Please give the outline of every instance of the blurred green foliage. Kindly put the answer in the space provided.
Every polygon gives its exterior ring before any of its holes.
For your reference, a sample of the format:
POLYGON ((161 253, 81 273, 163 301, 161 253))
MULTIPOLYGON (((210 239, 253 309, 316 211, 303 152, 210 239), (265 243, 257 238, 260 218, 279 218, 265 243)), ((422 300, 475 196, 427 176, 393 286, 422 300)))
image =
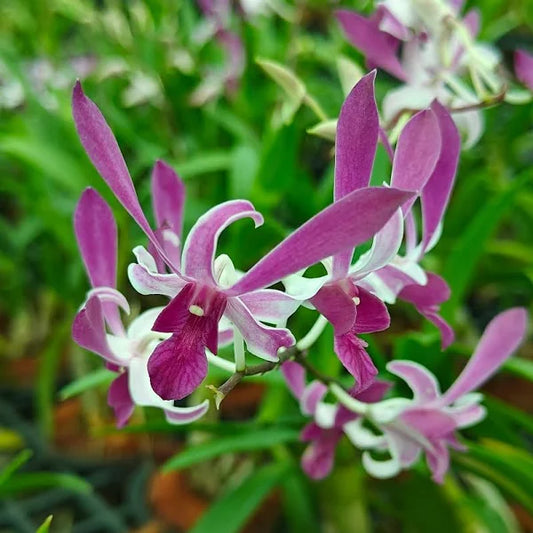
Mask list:
MULTIPOLYGON (((134 303, 138 300, 124 277, 133 246, 143 241, 140 233, 98 177, 77 140, 70 112, 70 90, 80 68, 88 69, 83 88, 103 111, 118 139, 144 207, 150 213, 148 176, 154 160, 161 157, 175 167, 187 184, 186 231, 205 209, 229 198, 248 197, 264 215, 266 223, 259 231, 240 223, 225 233, 220 246, 245 270, 292 229, 330 202, 333 184, 332 143, 306 133, 318 120, 308 104, 286 115, 287 96, 254 60, 261 58, 275 61, 292 69, 327 116, 336 117, 344 96, 334 61, 342 54, 361 65, 361 56, 344 41, 331 15, 336 2, 296 1, 288 5, 287 20, 275 14, 247 21, 235 16, 231 27, 242 36, 246 49, 246 69, 238 91, 196 107, 191 105, 191 95, 209 68, 221 68, 222 54, 214 42, 201 43, 196 37, 203 20, 192 0, 157 0, 133 1, 3 0, 0 11, 0 366, 28 356, 39 360, 35 390, 36 422, 45 437, 53 435, 52 413, 60 384, 65 398, 109 382, 96 357, 81 355, 68 338, 71 319, 88 287, 72 232, 72 212, 83 188, 94 185, 113 206, 119 228, 119 286, 134 303)), ((270 384, 255 423, 226 435, 217 424, 202 428, 212 439, 167 463, 167 468, 190 465, 233 449, 256 452, 253 458, 270 457, 270 465, 257 467, 241 484, 226 489, 193 531, 213 531, 213 524, 226 524, 226 531, 237 531, 272 488, 280 485, 289 531, 312 531, 326 522, 334 531, 519 531, 504 499, 533 513, 532 416, 526 412, 532 401, 514 393, 533 380, 533 360, 523 357, 507 364, 508 375, 500 378, 503 400, 487 399, 490 415, 484 423, 466 432, 471 453, 454 457, 453 471, 442 488, 428 481, 423 464, 413 473, 388 482, 369 480, 361 472, 355 450, 342 446, 334 475, 322 483, 309 483, 296 466, 302 445, 291 444, 301 421, 296 407, 273 375, 255 380, 270 384)), ((452 288, 452 297, 443 310, 458 332, 458 343, 440 354, 436 331, 402 304, 392 309, 393 329, 369 340, 372 355, 381 370, 391 356, 421 361, 438 375, 443 387, 450 384, 485 324, 502 309, 515 305, 533 306, 533 106, 502 105, 485 111, 485 134, 474 148, 462 154, 456 187, 445 221, 441 242, 425 261, 428 268, 444 275, 452 288)), ((482 11, 482 37, 500 47, 506 67, 511 69, 511 51, 519 46, 533 48, 533 11, 528 0, 468 2, 482 11)), ((30 457, 23 451, 0 471, 0 492, 62 484, 76 490, 87 488, 78 479, 61 474, 17 472, 30 457)), ((338 361, 331 356, 331 332, 327 332, 310 355, 319 368, 332 373, 339 372, 338 361)), ((169 428, 148 411, 146 424, 136 430, 183 432, 183 428, 169 428)), ((387 158, 379 154, 372 181, 379 183, 389 175, 387 158)), ((296 333, 304 333, 311 323, 305 311, 292 325, 296 333)), ((394 82, 381 72, 377 81, 378 100, 394 82)), ((366 12, 370 4, 341 2, 366 12)), ((528 344, 521 354, 532 353, 528 344)))

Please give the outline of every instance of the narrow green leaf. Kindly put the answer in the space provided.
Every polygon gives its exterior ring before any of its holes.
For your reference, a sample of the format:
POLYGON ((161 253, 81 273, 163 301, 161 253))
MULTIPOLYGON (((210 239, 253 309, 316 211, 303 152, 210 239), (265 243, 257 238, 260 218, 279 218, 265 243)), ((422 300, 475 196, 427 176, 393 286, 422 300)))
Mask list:
POLYGON ((61 488, 82 493, 87 493, 92 490, 92 486, 81 478, 71 474, 52 472, 30 472, 26 473, 20 473, 11 477, 4 483, 0 487, 0 495, 15 495, 50 488, 61 488))
POLYGON ((187 467, 213 458, 226 453, 260 450, 282 443, 296 441, 299 434, 297 430, 285 428, 267 428, 247 433, 235 434, 221 438, 217 438, 211 441, 191 447, 169 459, 163 466, 162 471, 166 472, 187 467))
POLYGON ((531 178, 531 173, 525 173, 515 179, 508 189, 490 201, 473 217, 471 222, 457 240, 443 267, 443 276, 449 283, 451 290, 451 299, 442 306, 444 317, 449 317, 457 307, 464 299, 465 294, 472 279, 479 261, 485 252, 487 242, 502 218, 513 203, 515 196, 531 178))
POLYGON ((216 501, 201 518, 190 533, 238 533, 271 490, 281 481, 288 471, 288 463, 274 463, 262 467, 252 473, 242 484, 231 490, 216 501))
POLYGON ((101 385, 108 384, 116 377, 116 373, 112 372, 105 367, 89 373, 63 387, 59 392, 59 397, 62 401, 101 385))
POLYGON ((309 484, 299 468, 294 468, 284 479, 282 483, 283 498, 284 502, 286 516, 290 526, 289 530, 293 533, 318 533, 319 529, 318 525, 319 523, 316 511, 316 507, 311 495, 309 484))
POLYGON ((30 449, 25 449, 18 453, 0 472, 0 486, 8 480, 13 474, 16 471, 28 461, 32 457, 33 453, 30 449))
POLYGON ((50 525, 52 521, 53 517, 53 515, 49 515, 41 525, 36 531, 36 533, 48 533, 49 531, 50 525))

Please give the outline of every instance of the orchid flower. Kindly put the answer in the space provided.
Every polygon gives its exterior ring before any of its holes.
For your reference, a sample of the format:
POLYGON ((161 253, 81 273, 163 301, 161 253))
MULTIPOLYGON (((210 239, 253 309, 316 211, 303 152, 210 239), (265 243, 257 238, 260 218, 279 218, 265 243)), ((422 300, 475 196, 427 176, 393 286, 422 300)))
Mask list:
MULTIPOLYGON (((430 272, 426 273, 419 265, 423 256, 436 245, 440 236, 443 219, 455 180, 460 150, 460 137, 452 119, 444 107, 435 101, 430 105, 440 133, 441 145, 437 160, 431 172, 424 174, 413 174, 406 183, 407 173, 394 172, 394 165, 403 166, 400 162, 403 158, 408 158, 412 150, 416 150, 421 141, 412 135, 407 136, 408 123, 400 135, 393 163, 393 176, 390 185, 402 188, 415 188, 421 191, 420 200, 422 219, 422 237, 418 243, 416 222, 411 209, 412 205, 401 207, 405 219, 406 245, 405 255, 401 256, 397 255, 384 266, 369 273, 361 282, 361 286, 374 293, 386 303, 394 303, 397 298, 412 303, 421 314, 436 325, 441 332, 443 349, 450 345, 454 338, 453 330, 438 313, 440 305, 449 298, 450 291, 445 281, 438 275, 430 272)), ((424 131, 420 129, 419 134, 423 135, 424 131)))
POLYGON ((208 400, 194 407, 174 407, 173 402, 162 400, 151 387, 147 367, 149 357, 157 345, 166 336, 152 332, 152 326, 162 308, 154 308, 140 315, 125 329, 120 317, 119 307, 129 314, 129 306, 123 295, 116 290, 117 234, 116 225, 110 208, 97 192, 89 188, 82 194, 75 213, 74 223, 76 236, 83 260, 93 289, 89 292, 88 299, 75 317, 72 329, 73 338, 79 345, 100 355, 110 369, 118 373, 108 391, 108 403, 114 409, 118 427, 124 426, 132 414, 135 405, 158 407, 163 409, 168 422, 178 424, 192 422, 205 414, 209 405, 208 400))
POLYGON ((230 94, 234 93, 237 89, 244 70, 246 61, 244 48, 241 37, 229 29, 231 10, 230 2, 226 0, 197 0, 198 5, 205 17, 204 26, 199 34, 204 42, 214 39, 219 45, 225 55, 225 61, 221 71, 211 70, 206 73, 204 79, 191 95, 191 104, 196 105, 201 105, 217 97, 226 90, 230 94))
POLYGON ((524 50, 516 50, 514 57, 514 64, 516 76, 518 79, 532 91, 533 91, 533 56, 524 50))
MULTIPOLYGON (((302 414, 311 416, 315 419, 305 426, 300 437, 302 441, 310 443, 302 456, 302 468, 311 479, 323 479, 331 472, 334 462, 336 446, 344 434, 343 429, 344 425, 361 417, 340 404, 334 405, 322 401, 327 391, 327 386, 321 382, 316 381, 306 384, 304 368, 296 362, 286 361, 281 368, 287 384, 295 398, 299 401, 302 414)), ((390 383, 383 381, 374 381, 366 390, 359 392, 357 386, 351 389, 349 394, 362 403, 374 403, 381 400, 390 387, 390 383)))
MULTIPOLYGON (((410 0, 386 0, 379 3, 374 14, 369 19, 349 10, 338 10, 337 17, 348 40, 366 56, 368 66, 382 68, 403 82, 402 86, 388 93, 383 100, 383 115, 385 120, 395 122, 403 111, 423 109, 436 99, 446 106, 459 107, 475 105, 486 99, 488 90, 491 95, 499 94, 505 84, 496 73, 499 58, 492 49, 474 42, 479 29, 479 14, 473 10, 467 13, 462 20, 459 15, 461 2, 448 2, 444 0, 433 0, 429 2, 417 2, 410 0), (474 90, 461 80, 464 71, 469 71, 474 90), (401 59, 398 54, 401 45, 401 59)), ((477 110, 468 110, 454 115, 454 119, 466 135, 465 147, 474 145, 482 133, 482 114, 477 110)))
MULTIPOLYGON (((288 293, 313 305, 333 325, 335 334, 335 351, 344 366, 355 378, 362 391, 371 383, 377 371, 358 334, 378 331, 388 328, 390 320, 384 301, 391 301, 390 294, 396 295, 403 286, 414 283, 424 284, 429 281, 417 262, 429 245, 425 240, 419 247, 409 251, 410 257, 399 259, 397 255, 403 238, 403 216, 409 216, 414 197, 404 204, 375 236, 371 249, 352 266, 353 247, 334 256, 327 276, 311 279, 294 276, 284 280, 288 293), (394 294, 393 288, 386 286, 393 274, 386 277, 384 271, 388 268, 404 281, 394 294)), ((402 132, 394 155, 391 186, 425 195, 424 206, 431 206, 431 211, 424 214, 425 239, 431 240, 443 210, 441 204, 447 201, 457 159, 453 146, 441 144, 441 131, 448 134, 447 112, 435 103, 432 108, 419 113, 410 120, 402 132)), ((334 201, 338 202, 353 191, 363 191, 369 182, 379 134, 379 121, 374 95, 375 71, 361 79, 351 91, 342 107, 337 126, 335 158, 335 178, 334 201)), ((428 288, 425 300, 414 296, 413 301, 432 320, 436 313, 435 293, 433 283, 428 288)))
POLYGON ((362 417, 345 425, 344 430, 348 437, 357 447, 378 452, 389 452, 390 459, 377 460, 367 450, 363 455, 363 465, 370 474, 380 478, 392 477, 402 469, 408 468, 416 462, 421 453, 425 453, 434 481, 441 483, 449 465, 449 447, 464 451, 465 447, 457 441, 456 430, 474 425, 485 417, 485 410, 480 404, 483 395, 473 392, 492 376, 521 343, 525 335, 527 324, 527 311, 522 308, 513 308, 497 315, 488 325, 472 357, 453 385, 442 395, 435 376, 422 366, 411 361, 392 361, 387 366, 389 371, 403 379, 413 391, 413 399, 392 399, 368 406, 357 404, 345 393, 337 391, 338 397, 346 407, 366 416, 382 433, 377 434, 362 425, 362 417))
MULTIPOLYGON (((86 97, 79 82, 73 90, 73 114, 80 140, 92 162, 115 195, 145 233, 160 257, 171 270, 171 274, 158 274, 149 259, 140 262, 148 278, 171 283, 172 287, 166 294, 172 299, 155 320, 153 331, 172 334, 155 348, 148 362, 148 371, 153 389, 164 400, 182 399, 195 389, 207 374, 206 348, 216 355, 218 347, 218 326, 223 316, 232 323, 235 334, 243 337, 250 352, 267 360, 278 361, 278 349, 294 345, 294 338, 287 329, 266 327, 257 320, 262 312, 267 313, 269 306, 283 308, 287 303, 286 296, 280 297, 277 291, 264 292, 265 288, 298 271, 367 240, 383 227, 397 209, 411 199, 412 193, 392 188, 364 188, 349 194, 311 219, 290 235, 233 284, 224 287, 214 259, 219 234, 234 221, 250 217, 258 227, 262 222, 262 217, 249 202, 242 200, 229 201, 213 208, 200 218, 189 233, 184 245, 180 262, 172 258, 150 226, 140 205, 130 176, 116 140, 96 105, 86 97)), ((240 348, 236 350, 236 370, 244 369, 244 350, 240 348)), ((160 285, 152 287, 155 293, 160 293, 160 285)))

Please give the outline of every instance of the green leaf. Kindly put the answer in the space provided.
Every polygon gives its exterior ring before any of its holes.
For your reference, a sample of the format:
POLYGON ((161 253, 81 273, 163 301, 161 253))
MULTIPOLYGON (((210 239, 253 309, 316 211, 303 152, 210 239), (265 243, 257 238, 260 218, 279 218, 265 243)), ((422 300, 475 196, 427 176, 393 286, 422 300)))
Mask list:
POLYGON ((53 517, 53 515, 49 515, 41 525, 36 531, 36 533, 48 533, 49 531, 50 525, 52 521, 53 517))
POLYGON ((229 180, 231 197, 236 198, 249 198, 258 169, 259 164, 257 151, 251 146, 241 145, 236 147, 233 153, 232 163, 230 169, 229 180))
POLYGON ((75 492, 83 493, 87 493, 92 490, 92 486, 81 478, 71 474, 52 472, 30 472, 28 473, 20 473, 11 477, 4 483, 0 487, 0 495, 15 495, 50 488, 61 488, 75 492))
POLYGON ((116 377, 116 373, 113 372, 104 367, 89 373, 63 387, 59 392, 59 398, 63 401, 100 385, 107 385, 116 377))
POLYGON ((262 467, 255 471, 240 485, 231 490, 217 500, 201 518, 190 533, 239 533, 247 521, 263 500, 275 486, 279 484, 286 474, 289 468, 287 463, 275 463, 262 467))
POLYGON ((289 525, 289 530, 293 533, 318 533, 319 529, 318 525, 319 521, 317 516, 315 503, 312 498, 309 484, 299 468, 294 468, 285 478, 282 483, 283 496, 285 511, 289 525))
POLYGON ((451 299, 442 306, 443 315, 449 318, 452 313, 464 299, 465 294, 475 274, 476 268, 485 251, 486 244, 502 218, 513 204, 515 196, 531 178, 531 173, 525 173, 515 179, 511 185, 502 193, 487 203, 473 218, 456 241, 443 267, 443 276, 449 283, 451 290, 451 299))
POLYGON ((4 483, 22 466, 32 457, 33 453, 30 449, 25 449, 18 453, 0 472, 0 486, 4 483))
POLYGON ((469 453, 463 454, 458 453, 454 454, 454 461, 460 464, 468 470, 480 475, 496 484, 509 495, 531 512, 533 512, 533 459, 524 451, 503 443, 494 441, 486 441, 482 444, 467 443, 469 453))
POLYGON ((234 434, 223 438, 217 438, 211 441, 191 447, 169 459, 163 466, 162 471, 166 472, 187 467, 213 458, 226 453, 260 450, 282 443, 296 441, 298 440, 299 432, 294 429, 273 427, 275 428, 266 428, 247 433, 234 434))

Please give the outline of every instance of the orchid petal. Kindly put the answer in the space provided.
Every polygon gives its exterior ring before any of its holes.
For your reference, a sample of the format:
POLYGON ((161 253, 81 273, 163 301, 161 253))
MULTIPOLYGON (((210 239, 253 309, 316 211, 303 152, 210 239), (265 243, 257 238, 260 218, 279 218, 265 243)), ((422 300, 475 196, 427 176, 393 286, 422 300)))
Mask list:
POLYGON ((331 471, 334 465, 335 449, 338 442, 342 435, 341 431, 323 431, 318 439, 314 439, 304 452, 301 461, 302 468, 307 475, 312 479, 317 480, 325 478, 331 471))
POLYGON ((514 65, 516 77, 525 85, 531 90, 533 91, 533 56, 524 50, 516 50, 514 56, 514 65))
POLYGON ((120 149, 112 132, 98 108, 83 92, 79 80, 74 87, 72 97, 72 107, 75 124, 81 142, 94 166, 125 208, 151 239, 156 240, 139 203, 133 184, 120 149))
POLYGON ((208 365, 205 353, 205 346, 199 342, 183 342, 179 335, 173 334, 170 338, 160 343, 148 360, 148 370, 153 390, 164 400, 179 400, 189 395, 197 388, 207 375, 208 365))
POLYGON ((314 306, 318 312, 325 316, 334 327, 336 335, 341 335, 349 331, 353 326, 355 322, 357 313, 356 306, 352 297, 339 282, 333 282, 323 286, 320 290, 310 301, 314 306))
POLYGON ((131 284, 138 293, 144 295, 149 295, 158 294, 171 298, 175 297, 187 282, 175 274, 161 274, 150 271, 143 265, 133 263, 128 266, 128 277, 131 284))
POLYGON ((305 387, 305 369, 299 364, 293 361, 286 361, 281 366, 281 370, 288 386, 292 393, 298 400, 302 397, 305 387))
POLYGON ((527 321, 527 311, 523 308, 512 308, 496 316, 487 326, 475 351, 463 371, 455 382, 444 395, 442 400, 446 404, 450 404, 466 393, 472 391, 482 385, 520 345, 526 333, 527 321))
POLYGON ((108 404, 113 408, 116 420, 117 429, 125 426, 132 414, 134 410, 135 405, 131 397, 128 385, 128 372, 124 372, 114 379, 109 388, 107 399, 108 404))
POLYGON ((448 111, 438 102, 434 101, 431 107, 439 124, 442 143, 441 152, 433 172, 422 191, 421 200, 423 223, 423 249, 427 248, 442 219, 448 203, 456 174, 461 144, 459 133, 448 111))
POLYGON ((338 200, 353 191, 368 186, 375 156, 378 138, 379 122, 374 93, 375 70, 362 78, 353 88, 342 105, 338 121, 337 128, 335 151, 335 180, 334 201, 338 200))
POLYGON ((218 239, 221 232, 232 223, 243 218, 253 218, 256 228, 263 223, 263 217, 256 211, 250 202, 243 200, 236 200, 223 203, 211 209, 199 219, 189 233, 184 245, 183 256, 183 271, 186 275, 216 287, 216 282, 213 272, 213 263, 218 239))
POLYGON ((313 381, 306 387, 301 397, 301 409, 303 414, 309 415, 313 415, 315 412, 319 403, 327 392, 327 386, 321 382, 317 381, 313 381))
POLYGON ((74 87, 72 95, 72 110, 77 132, 81 142, 86 152, 96 169, 120 202, 145 233, 164 259, 169 265, 173 266, 160 245, 145 216, 140 205, 132 180, 115 137, 97 106, 84 94, 79 80, 74 87))
POLYGON ((112 353, 107 341, 102 304, 98 298, 93 296, 87 300, 84 308, 75 317, 72 328, 72 336, 75 342, 80 346, 101 356, 109 362, 122 367, 128 361, 129 357, 122 358, 112 353))
POLYGON ((359 286, 359 302, 356 307, 357 311, 357 315, 353 330, 354 333, 368 333, 382 331, 388 328, 390 324, 390 317, 386 306, 380 299, 359 286))
POLYGON ((136 404, 143 406, 156 407, 164 409, 167 421, 174 424, 181 424, 193 422, 205 414, 209 407, 209 401, 207 400, 198 405, 189 407, 175 407, 172 401, 161 399, 151 387, 147 364, 149 362, 144 358, 137 357, 132 360, 129 370, 130 379, 129 380, 133 398, 136 404))
MULTIPOLYGON (((378 138, 379 124, 378 116, 374 93, 375 70, 362 78, 349 93, 341 109, 337 125, 335 152, 335 176, 334 199, 336 201, 353 191, 368 186, 375 156, 378 138)), ((352 251, 348 250, 335 256, 333 260, 333 275, 337 278, 345 277, 351 261, 352 251)))
POLYGON ((401 246, 403 234, 403 220, 401 210, 397 210, 391 218, 379 232, 375 236, 373 240, 371 249, 360 257, 356 264, 349 271, 351 278, 355 280, 360 279, 373 272, 387 265, 397 254, 401 246))
POLYGON ((117 227, 111 209, 101 196, 93 188, 87 188, 83 193, 77 205, 74 217, 74 225, 76 237, 83 261, 90 280, 93 287, 105 286, 113 288, 116 286, 117 246, 117 227))
POLYGON ((403 379, 409 386, 413 393, 415 404, 420 404, 432 401, 440 397, 440 387, 435 377, 431 372, 421 365, 412 361, 405 361, 398 360, 387 363, 387 370, 403 379))
POLYGON ((347 10, 336 10, 336 16, 346 37, 354 47, 360 50, 365 56, 369 62, 387 71, 394 76, 401 80, 405 80, 405 74, 399 61, 396 55, 398 41, 388 34, 379 29, 377 21, 370 19, 364 17, 355 12, 347 10))
POLYGON ((278 361, 278 350, 283 347, 287 348, 295 344, 295 340, 292 334, 289 330, 282 328, 275 328, 261 324, 254 317, 250 311, 239 298, 229 298, 225 312, 225 316, 231 321, 240 332, 246 342, 246 346, 251 353, 257 356, 270 361, 278 361))
POLYGON ((373 381, 378 372, 365 348, 366 343, 360 339, 354 333, 350 332, 343 335, 335 336, 334 343, 335 352, 346 369, 353 375, 356 380, 360 390, 366 389, 373 381))
POLYGON ((267 289, 263 289, 239 296, 240 300, 242 301, 257 320, 278 324, 285 323, 288 318, 296 311, 300 304, 300 301, 278 290, 267 289))
MULTIPOLYGON (((391 186, 402 189, 420 193, 433 172, 441 151, 441 136, 438 122, 434 112, 428 109, 419 112, 412 117, 402 130, 397 145, 393 162, 391 186)), ((404 214, 408 212, 415 199, 411 198, 402 208, 404 214)))
POLYGON ((152 328, 157 318, 164 308, 162 307, 154 307, 142 313, 133 320, 128 327, 127 334, 128 338, 132 340, 139 340, 144 338, 147 336, 153 336, 154 334, 152 328))
POLYGON ((319 401, 316 406, 314 413, 314 418, 317 425, 324 429, 330 429, 335 427, 339 406, 336 404, 326 403, 319 401))
POLYGON ((449 468, 449 464, 450 460, 449 456, 449 452, 445 444, 440 442, 434 442, 434 452, 426 451, 427 462, 432 474, 432 480, 438 484, 442 484, 444 480, 444 477, 449 468))
POLYGON ((358 418, 347 423, 343 426, 343 430, 350 441, 355 446, 362 449, 378 448, 379 447, 386 443, 386 437, 382 434, 376 434, 367 428, 363 426, 363 418, 358 418))
POLYGON ((477 405, 472 405, 448 408, 447 411, 453 418, 457 428, 462 428, 469 427, 476 424, 483 419, 484 419, 487 413, 485 407, 475 404, 477 405))
POLYGON ((389 459, 381 460, 377 460, 372 457, 369 452, 364 452, 362 455, 362 464, 367 473, 376 478, 381 479, 386 479, 397 475, 401 469, 399 458, 394 456, 389 459))
POLYGON ((185 189, 182 181, 172 168, 163 161, 158 160, 154 166, 151 179, 151 187, 154 213, 159 228, 166 227, 170 228, 179 238, 182 234, 183 218, 183 208, 185 197, 185 189))
POLYGON ((457 427, 454 418, 450 415, 437 409, 419 407, 421 408, 414 407, 408 409, 401 415, 401 419, 408 427, 413 429, 425 437, 428 441, 432 442, 436 439, 443 438, 454 431, 457 427))
POLYGON ((323 259, 366 241, 382 228, 399 206, 411 197, 410 193, 389 188, 363 188, 355 191, 329 206, 300 227, 263 258, 232 287, 225 292, 232 295, 237 295, 268 286, 323 259))
POLYGON ((393 384, 389 381, 383 380, 375 380, 370 386, 360 392, 358 387, 351 391, 350 392, 356 399, 365 403, 375 403, 383 399, 384 395, 390 390, 393 384))

